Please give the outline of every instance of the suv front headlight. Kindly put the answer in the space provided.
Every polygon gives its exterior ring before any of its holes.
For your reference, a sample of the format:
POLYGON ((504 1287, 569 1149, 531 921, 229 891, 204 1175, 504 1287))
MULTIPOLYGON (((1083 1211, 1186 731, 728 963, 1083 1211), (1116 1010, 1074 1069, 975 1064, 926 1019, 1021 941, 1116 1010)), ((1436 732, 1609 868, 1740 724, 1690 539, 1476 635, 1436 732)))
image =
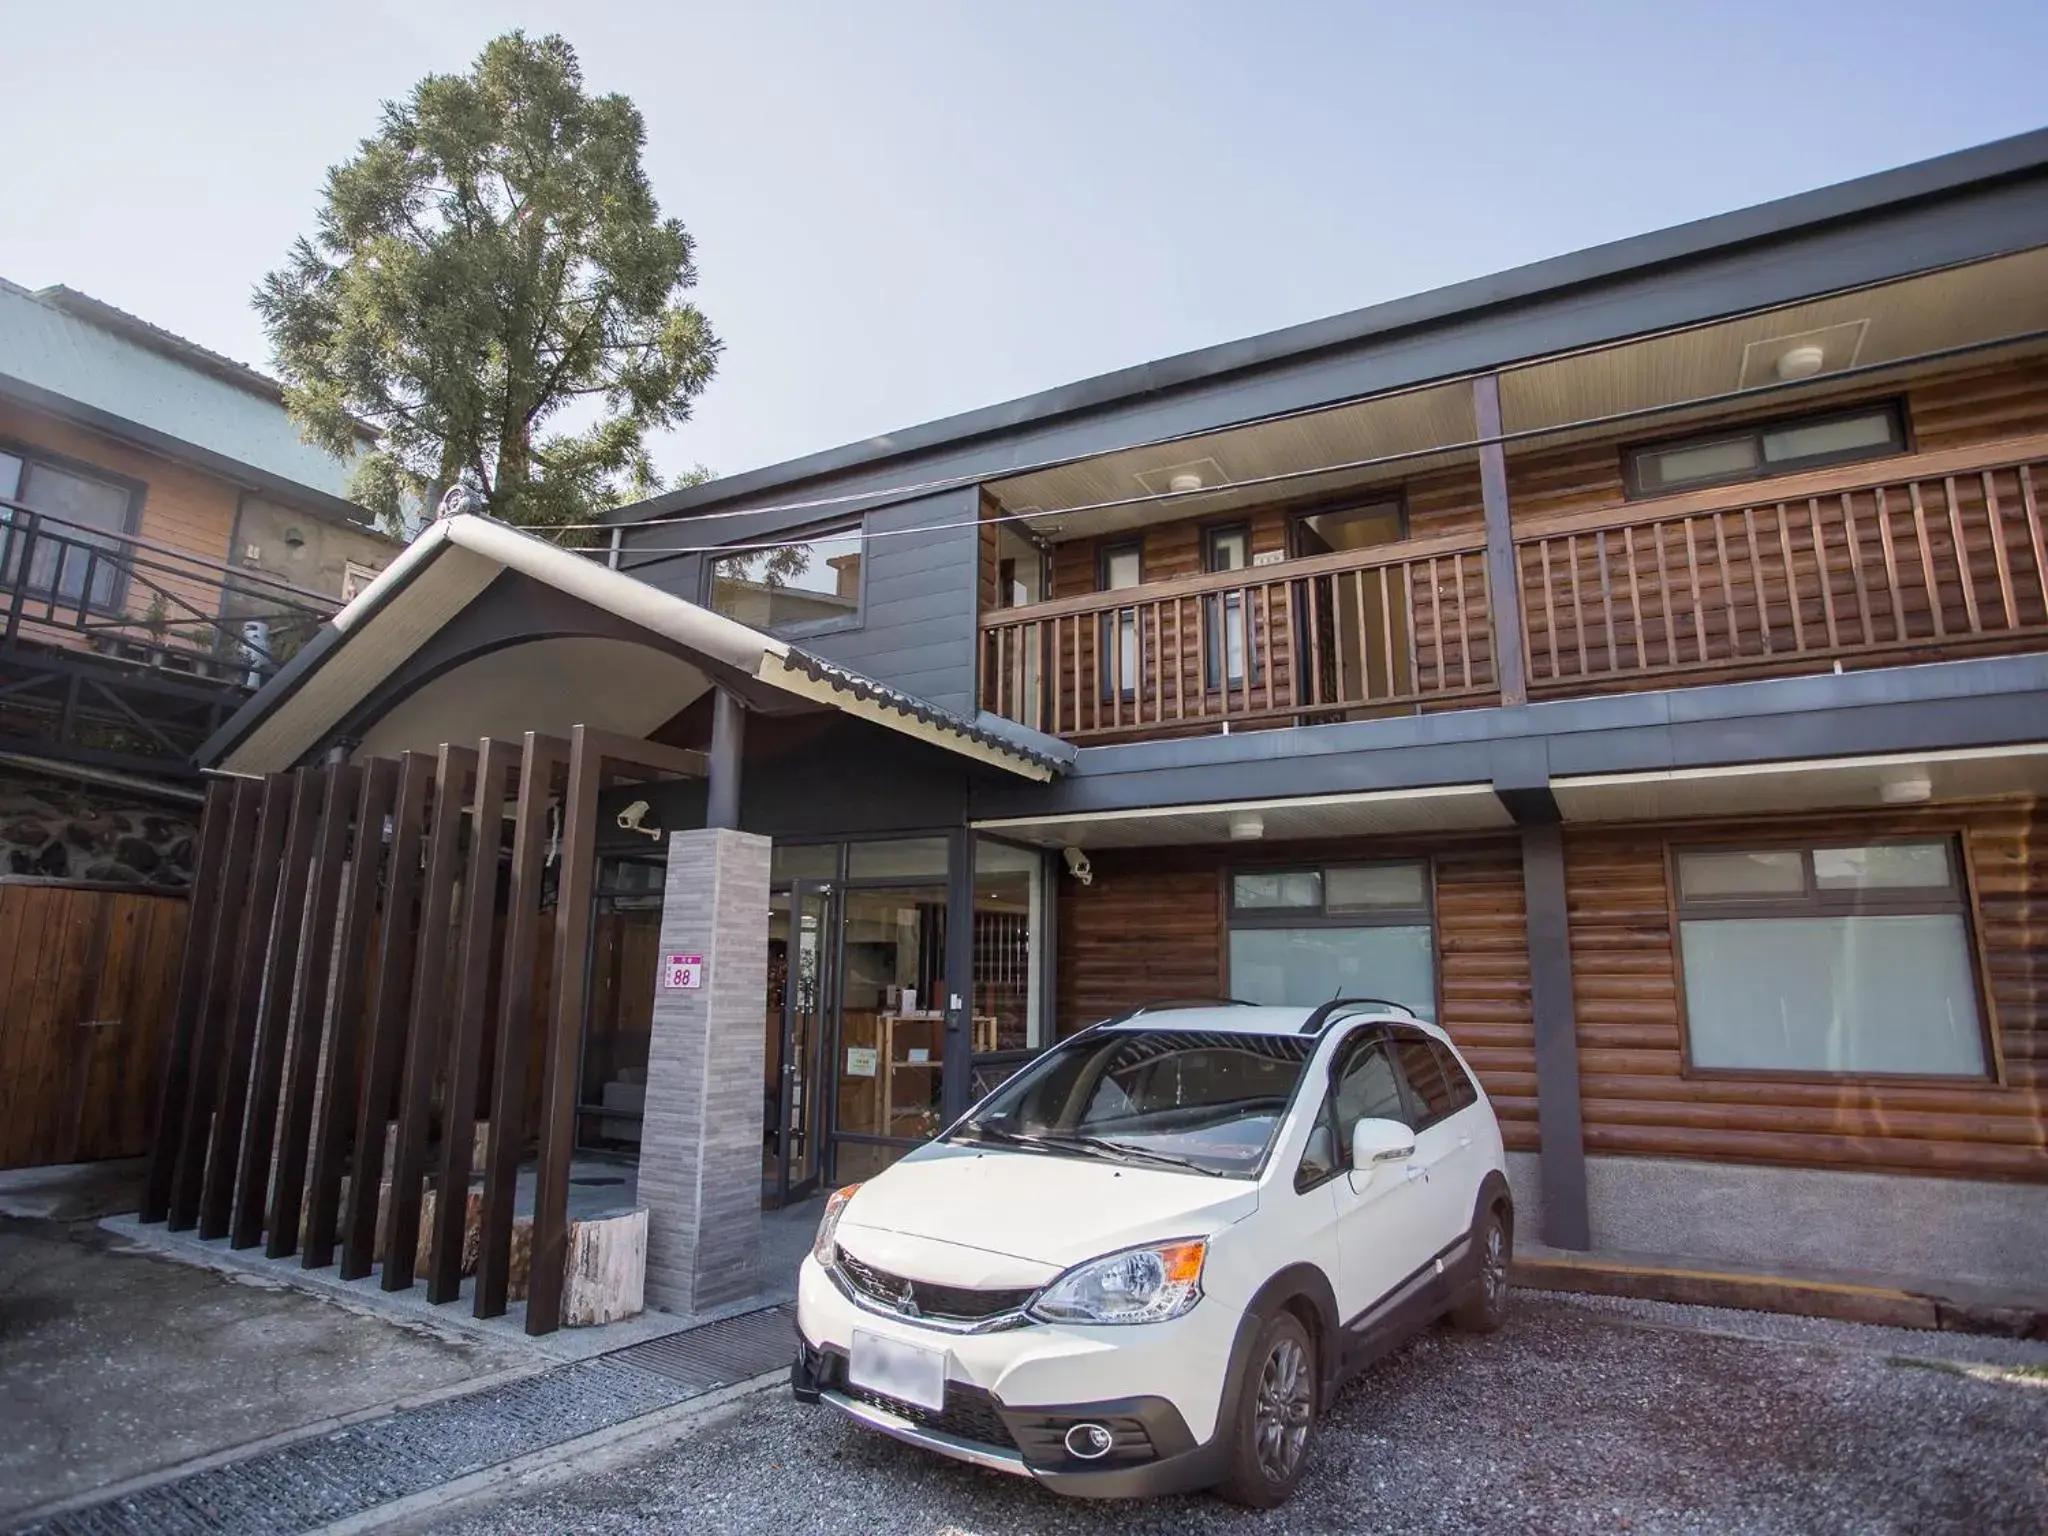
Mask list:
POLYGON ((836 1264, 836 1229, 845 1208, 861 1185, 856 1183, 837 1190, 829 1197, 814 1238, 812 1253, 821 1266, 829 1270, 836 1264))
POLYGON ((1165 1321, 1187 1313, 1202 1297, 1200 1282, 1206 1255, 1206 1240, 1190 1239, 1132 1248, 1079 1264, 1058 1277, 1028 1309, 1031 1316, 1047 1322, 1098 1324, 1135 1324, 1165 1321))

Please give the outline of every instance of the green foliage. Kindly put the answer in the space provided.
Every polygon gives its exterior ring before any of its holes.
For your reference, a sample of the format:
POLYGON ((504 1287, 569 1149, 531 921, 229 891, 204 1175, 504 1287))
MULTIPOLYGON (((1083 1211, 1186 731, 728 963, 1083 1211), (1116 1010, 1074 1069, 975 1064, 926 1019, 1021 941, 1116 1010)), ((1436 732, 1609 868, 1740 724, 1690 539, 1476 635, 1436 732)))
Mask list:
POLYGON ((643 118, 623 95, 587 96, 575 52, 557 35, 533 41, 515 30, 489 43, 468 74, 426 77, 403 103, 385 103, 378 132, 329 175, 315 235, 296 242, 285 265, 267 276, 254 295, 286 383, 286 403, 311 441, 343 455, 360 450, 363 425, 378 433, 378 446, 360 457, 352 493, 396 528, 408 502, 430 511, 441 490, 466 474, 497 518, 540 529, 572 521, 661 488, 644 445, 647 431, 680 424, 713 374, 721 347, 703 314, 682 296, 696 284, 692 239, 678 219, 663 219, 642 168, 643 118))

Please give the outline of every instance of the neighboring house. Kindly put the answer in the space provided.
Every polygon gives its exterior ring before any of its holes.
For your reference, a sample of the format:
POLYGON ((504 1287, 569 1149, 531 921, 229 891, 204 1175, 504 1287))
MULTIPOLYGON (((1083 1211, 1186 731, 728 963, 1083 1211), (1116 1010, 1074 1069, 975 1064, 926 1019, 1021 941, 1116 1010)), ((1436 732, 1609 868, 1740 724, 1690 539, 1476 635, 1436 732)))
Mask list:
POLYGON ((200 786, 193 751, 312 632, 398 552, 345 497, 348 465, 301 441, 273 380, 69 288, 25 289, 0 280, 0 942, 13 983, 0 1001, 0 1029, 15 1067, 0 1086, 0 1166, 137 1153, 147 1133, 162 1052, 162 1014, 186 920, 181 894, 194 876, 200 786))
POLYGON ((399 547, 345 498, 349 465, 304 442, 283 408, 277 382, 97 300, 60 286, 34 292, 0 281, 0 620, 6 624, 0 654, 0 752, 17 767, 61 763, 72 781, 99 770, 192 789, 192 748, 356 589, 388 563, 399 547))
MULTIPOLYGON (((2039 133, 1303 326, 1162 361, 662 497, 617 514, 606 571, 474 520, 436 535, 208 745, 209 763, 272 774, 350 747, 360 759, 575 727, 710 753, 710 782, 567 788, 567 847, 595 804, 599 918, 633 864, 661 857, 647 830, 737 825, 773 837, 764 1042, 771 1198, 877 1167, 954 1115, 1027 1052, 1098 1017, 1161 999, 1389 997, 1445 1024, 1485 1079, 1510 1139, 1523 1236, 1560 1246, 2038 1285, 2048 1199, 2048 209, 2048 133, 2039 133), (777 575, 759 546, 795 545, 777 575)), ((576 1142, 657 1151, 616 1110, 657 1111, 644 1011, 600 1073, 547 1091, 542 1163, 576 1142)), ((673 868, 662 945, 681 932, 673 868)))

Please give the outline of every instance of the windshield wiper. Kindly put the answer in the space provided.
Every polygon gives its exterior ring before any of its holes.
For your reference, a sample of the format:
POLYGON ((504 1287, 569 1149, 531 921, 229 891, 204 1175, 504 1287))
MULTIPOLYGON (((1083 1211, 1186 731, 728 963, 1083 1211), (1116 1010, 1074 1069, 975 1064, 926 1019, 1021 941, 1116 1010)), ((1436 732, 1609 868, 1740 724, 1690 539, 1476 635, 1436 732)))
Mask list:
POLYGON ((1071 1138, 1050 1139, 991 1126, 969 1123, 954 1134, 959 1137, 968 1137, 1004 1145, 1013 1145, 1066 1156, 1082 1156, 1087 1155, 1071 1145, 1071 1138))
POLYGON ((1057 1138, 1059 1141, 1088 1147, 1114 1156, 1135 1157, 1216 1177, 1228 1176, 1221 1170, 1212 1168, 1180 1155, 1091 1135, 1068 1135, 1057 1138))

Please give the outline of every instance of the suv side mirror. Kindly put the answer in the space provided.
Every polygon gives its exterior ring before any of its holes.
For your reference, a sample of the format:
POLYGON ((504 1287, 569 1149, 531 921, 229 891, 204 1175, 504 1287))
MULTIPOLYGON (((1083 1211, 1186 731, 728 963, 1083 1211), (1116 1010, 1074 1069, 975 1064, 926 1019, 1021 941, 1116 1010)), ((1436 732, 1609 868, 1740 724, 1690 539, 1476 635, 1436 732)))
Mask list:
POLYGON ((1381 1164, 1405 1161, 1413 1155, 1415 1148, 1414 1134, 1405 1123, 1387 1118, 1363 1118, 1356 1123, 1351 1138, 1351 1171, 1355 1183, 1361 1186, 1371 1179, 1381 1164))

